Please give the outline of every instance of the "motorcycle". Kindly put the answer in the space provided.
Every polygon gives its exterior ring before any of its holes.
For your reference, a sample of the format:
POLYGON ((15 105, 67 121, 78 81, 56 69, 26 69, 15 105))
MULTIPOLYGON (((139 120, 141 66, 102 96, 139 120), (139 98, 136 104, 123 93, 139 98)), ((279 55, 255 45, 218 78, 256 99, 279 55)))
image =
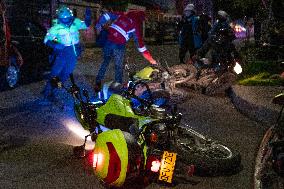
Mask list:
POLYGON ((259 150, 257 155, 255 168, 254 179, 254 188, 257 189, 275 188, 280 188, 283 186, 284 166, 284 125, 284 117, 283 113, 284 105, 284 93, 275 96, 272 101, 274 104, 278 104, 282 106, 278 116, 277 123, 268 129, 266 133, 261 142, 259 150))
POLYGON ((237 78, 237 75, 241 73, 242 71, 241 65, 240 65, 238 61, 234 60, 223 60, 226 62, 221 62, 212 66, 208 59, 204 58, 201 58, 203 59, 197 60, 194 64, 194 65, 197 71, 195 72, 197 73, 195 78, 184 83, 183 86, 189 87, 194 89, 195 90, 200 91, 205 94, 211 96, 219 94, 222 94, 228 90, 235 82, 237 78))
MULTIPOLYGON (((136 95, 135 90, 137 85, 145 85, 149 94, 152 92, 147 85, 147 83, 139 82, 129 85, 129 88, 121 94, 112 94, 106 102, 99 101, 91 102, 88 91, 80 89, 75 83, 73 78, 71 77, 72 86, 67 90, 74 96, 74 108, 77 119, 86 130, 91 132, 85 138, 84 144, 74 148, 74 154, 78 157, 83 157, 86 155, 85 150, 85 146, 88 136, 95 142, 103 139, 107 131, 103 131, 102 126, 110 129, 123 131, 129 138, 133 138, 132 143, 129 147, 129 162, 125 180, 119 184, 124 184, 129 179, 127 175, 132 178, 142 177, 143 183, 156 182, 160 182, 172 184, 178 180, 184 182, 195 183, 187 179, 194 171, 196 175, 213 175, 228 174, 235 171, 239 168, 241 161, 241 156, 237 151, 228 147, 197 132, 193 129, 186 125, 182 126, 181 121, 182 115, 177 112, 177 107, 165 108, 154 105, 152 100, 145 100, 136 95), (137 99, 141 106, 133 108, 131 105, 131 98, 137 99), (130 157, 130 153, 131 149, 136 149, 134 155, 130 157)), ((98 153, 100 146, 96 145, 92 154, 94 162, 92 163, 95 174, 107 184, 109 180, 103 180, 101 175, 99 175, 97 164, 103 161, 104 156, 98 153)))
POLYGON ((189 98, 189 92, 181 88, 177 87, 180 84, 188 81, 194 78, 197 72, 194 67, 190 65, 183 64, 181 65, 177 65, 170 67, 163 67, 160 65, 153 67, 148 66, 137 72, 130 74, 130 80, 142 80, 147 83, 153 93, 159 91, 159 95, 164 94, 169 96, 169 102, 173 104, 178 104, 183 102, 189 98))
POLYGON ((141 79, 148 80, 148 84, 151 90, 153 91, 162 89, 169 94, 171 103, 172 101, 174 104, 181 103, 189 97, 189 90, 187 89, 192 89, 196 91, 199 91, 204 94, 211 96, 224 93, 235 83, 238 74, 242 73, 242 68, 239 62, 235 60, 228 62, 219 63, 214 67, 208 63, 208 59, 202 58, 203 59, 197 60, 193 63, 192 62, 184 64, 175 65, 166 69, 160 66, 158 68, 146 67, 132 75, 134 79, 141 79))

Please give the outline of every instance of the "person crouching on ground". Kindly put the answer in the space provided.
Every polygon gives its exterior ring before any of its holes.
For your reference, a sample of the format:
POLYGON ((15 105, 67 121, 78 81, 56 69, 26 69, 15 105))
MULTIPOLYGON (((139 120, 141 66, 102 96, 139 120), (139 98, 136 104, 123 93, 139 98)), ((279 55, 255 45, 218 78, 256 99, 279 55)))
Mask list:
POLYGON ((57 76, 61 82, 65 82, 69 77, 75 68, 77 61, 77 57, 80 56, 81 50, 79 43, 79 30, 85 30, 90 26, 91 22, 91 11, 88 7, 86 10, 85 17, 85 21, 81 21, 79 18, 74 17, 72 11, 68 8, 64 6, 57 10, 57 19, 55 23, 48 31, 43 42, 54 50, 55 58, 52 64, 51 72, 49 78, 43 91, 44 98, 43 101, 49 102, 53 94, 53 87, 50 81, 57 76))
POLYGON ((96 83, 95 90, 100 90, 101 85, 101 81, 102 81, 105 75, 106 70, 112 58, 114 59, 115 65, 115 81, 122 84, 123 78, 123 64, 125 52, 126 43, 132 38, 133 38, 139 52, 142 53, 143 57, 152 64, 157 64, 156 61, 152 57, 150 53, 146 48, 143 41, 142 36, 141 25, 145 18, 144 11, 131 11, 127 13, 120 15, 109 27, 108 31, 108 35, 106 43, 103 48, 103 62, 100 67, 99 71, 96 78, 96 83))

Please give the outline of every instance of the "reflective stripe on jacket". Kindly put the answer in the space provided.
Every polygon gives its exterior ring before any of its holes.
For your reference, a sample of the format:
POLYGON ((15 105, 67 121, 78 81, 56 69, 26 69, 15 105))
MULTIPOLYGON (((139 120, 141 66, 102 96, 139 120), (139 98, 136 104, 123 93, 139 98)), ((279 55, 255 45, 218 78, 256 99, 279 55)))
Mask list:
POLYGON ((137 23, 133 21, 130 16, 125 15, 121 15, 112 23, 109 29, 108 40, 114 43, 119 44, 126 44, 129 39, 132 38, 133 38, 135 42, 139 52, 143 52, 147 50, 144 44, 142 37, 141 27, 140 23, 137 23))
POLYGON ((68 46, 75 45, 79 43, 79 30, 83 29, 87 29, 85 22, 77 18, 76 17, 70 27, 68 27, 64 25, 57 22, 56 24, 49 29, 45 37, 44 42, 45 43, 49 40, 53 41, 54 40, 59 43, 64 44, 62 45, 68 46))

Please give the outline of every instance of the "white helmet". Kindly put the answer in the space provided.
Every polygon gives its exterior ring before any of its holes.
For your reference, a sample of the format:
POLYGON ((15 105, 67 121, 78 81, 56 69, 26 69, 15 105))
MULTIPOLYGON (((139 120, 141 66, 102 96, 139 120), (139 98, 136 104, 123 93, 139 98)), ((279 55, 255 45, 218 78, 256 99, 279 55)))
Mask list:
POLYGON ((224 11, 223 10, 219 10, 218 13, 218 15, 220 18, 227 19, 229 15, 224 11))
POLYGON ((187 4, 187 5, 184 9, 184 11, 194 11, 195 13, 195 8, 194 4, 187 4))

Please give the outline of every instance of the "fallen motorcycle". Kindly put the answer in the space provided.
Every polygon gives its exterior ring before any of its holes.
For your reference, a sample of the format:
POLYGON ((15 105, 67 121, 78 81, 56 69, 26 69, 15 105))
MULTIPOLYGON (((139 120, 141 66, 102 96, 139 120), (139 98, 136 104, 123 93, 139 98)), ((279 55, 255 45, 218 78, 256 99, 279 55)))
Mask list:
POLYGON ((175 106, 169 109, 160 107, 153 105, 152 100, 146 100, 135 95, 136 85, 145 84, 149 94, 152 94, 146 83, 139 82, 129 85, 129 89, 122 94, 112 94, 107 101, 91 101, 89 96, 88 91, 80 89, 75 83, 73 77, 71 77, 72 86, 66 89, 74 96, 74 108, 77 119, 86 130, 90 131, 90 134, 85 137, 85 141, 83 145, 74 148, 74 154, 79 157, 85 157, 85 146, 87 138, 90 137, 96 144, 92 156, 94 172, 105 184, 113 186, 120 186, 134 178, 143 178, 143 183, 160 182, 171 184, 177 182, 196 183, 187 179, 194 171, 196 175, 215 175, 228 174, 235 171, 239 168, 241 161, 240 153, 218 142, 204 136, 188 126, 182 126, 181 121, 182 115, 178 112, 175 106), (117 132, 118 139, 124 138, 132 142, 126 143, 127 153, 121 154, 112 147, 116 143, 109 144, 105 135, 110 131, 102 131, 103 126, 117 132), (122 157, 127 157, 127 163, 119 164, 116 163, 108 165, 111 162, 109 158, 122 157), (131 98, 137 99, 142 104, 134 109, 131 105, 131 98), (111 157, 101 152, 101 149, 110 149, 106 152, 112 151, 115 155, 111 157), (126 167, 124 177, 119 177, 116 171, 121 170, 126 167), (108 169, 112 169, 110 177, 106 173, 108 169), (117 170, 117 165, 121 166, 117 170))
POLYGON ((152 67, 148 66, 134 73, 130 74, 130 80, 135 80, 133 81, 141 80, 147 83, 153 94, 159 92, 160 95, 164 93, 164 96, 168 95, 170 103, 174 104, 178 104, 183 102, 189 98, 189 92, 181 88, 176 87, 178 84, 186 82, 194 78, 197 71, 194 66, 183 64, 181 65, 177 65, 170 67, 166 68, 161 66, 156 67, 152 67))
POLYGON ((226 90, 227 90, 235 83, 237 78, 237 74, 240 74, 242 71, 241 65, 236 61, 228 61, 220 63, 213 65, 208 64, 208 60, 205 58, 202 59, 197 61, 194 64, 197 73, 195 78, 184 83, 183 84, 182 86, 189 87, 195 90, 200 91, 205 94, 208 95, 212 96, 218 94, 224 94, 226 90))
POLYGON ((151 90, 153 91, 162 89, 169 94, 172 103, 181 103, 189 97, 189 89, 192 90, 199 91, 204 94, 212 96, 219 94, 224 94, 236 81, 237 77, 242 71, 241 65, 237 61, 222 63, 223 67, 220 63, 214 67, 205 63, 207 59, 203 59, 196 61, 196 63, 189 63, 185 64, 175 65, 166 69, 161 67, 157 68, 147 67, 135 73, 133 76, 134 79, 140 79, 147 80, 151 90))
POLYGON ((284 181, 283 182, 284 170, 284 116, 283 112, 284 106, 284 93, 281 93, 273 98, 273 103, 281 105, 282 107, 279 113, 278 119, 276 124, 269 128, 262 140, 259 149, 256 160, 254 179, 254 189, 271 189, 282 188, 284 181))

